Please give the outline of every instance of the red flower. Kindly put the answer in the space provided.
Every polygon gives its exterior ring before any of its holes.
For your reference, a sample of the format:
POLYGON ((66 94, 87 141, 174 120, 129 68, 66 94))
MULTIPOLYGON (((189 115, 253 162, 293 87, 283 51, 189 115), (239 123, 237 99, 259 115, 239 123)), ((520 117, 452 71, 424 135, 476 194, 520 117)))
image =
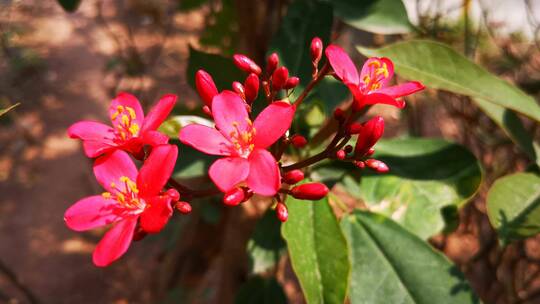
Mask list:
POLYGON ((168 137, 156 131, 157 129, 170 113, 176 101, 176 96, 172 95, 164 95, 145 117, 139 102, 134 96, 126 93, 120 93, 112 102, 109 108, 109 112, 113 127, 98 122, 90 121, 81 121, 74 124, 68 129, 68 135, 72 138, 78 138, 82 140, 85 153, 88 157, 94 158, 104 153, 117 149, 121 149, 127 151, 136 155, 141 152, 143 145, 148 144, 153 146, 168 143, 168 137))
POLYGON ((402 100, 395 99, 423 90, 424 86, 419 82, 409 82, 395 86, 387 87, 388 81, 392 78, 394 70, 392 61, 387 58, 380 58, 374 57, 370 58, 365 62, 359 76, 357 70, 352 61, 345 51, 341 48, 335 45, 329 45, 325 52, 330 64, 337 76, 349 89, 353 95, 355 101, 354 108, 357 111, 366 105, 379 104, 387 104, 402 108, 406 105, 402 100))
POLYGON ((249 118, 244 102, 239 96, 229 91, 225 91, 214 97, 212 105, 212 113, 217 129, 197 124, 188 125, 180 131, 179 137, 182 142, 208 154, 226 156, 213 163, 209 170, 209 176, 222 192, 228 192, 244 181, 256 194, 268 196, 275 195, 280 185, 280 175, 278 166, 273 156, 266 149, 280 138, 290 127, 295 111, 295 107, 285 102, 279 101, 271 104, 263 110, 253 122, 249 118))
POLYGON ((172 213, 171 200, 170 196, 161 192, 172 172, 178 153, 176 146, 168 145, 155 146, 139 172, 127 153, 120 150, 105 155, 97 159, 94 164, 94 172, 98 181, 107 191, 100 195, 91 196, 80 200, 70 207, 63 216, 68 227, 76 231, 83 231, 111 224, 112 227, 98 244, 93 254, 94 264, 98 266, 107 266, 126 252, 133 238, 135 229, 139 219, 142 230, 149 233, 159 232, 167 222, 172 213))

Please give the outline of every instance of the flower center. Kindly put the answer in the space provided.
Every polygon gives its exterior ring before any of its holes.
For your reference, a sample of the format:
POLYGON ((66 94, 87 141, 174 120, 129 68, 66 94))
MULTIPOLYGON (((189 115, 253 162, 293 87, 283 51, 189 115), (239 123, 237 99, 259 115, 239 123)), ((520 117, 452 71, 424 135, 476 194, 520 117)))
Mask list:
POLYGON ((114 120, 120 117, 120 122, 116 126, 115 133, 119 139, 124 140, 130 139, 130 138, 138 136, 140 128, 140 126, 136 123, 132 121, 136 119, 136 114, 133 108, 126 106, 118 105, 116 111, 111 116, 111 120, 115 121, 114 120))
POLYGON ((146 205, 146 204, 143 200, 138 197, 139 190, 138 189, 136 183, 126 176, 119 177, 119 182, 124 184, 124 189, 119 189, 113 181, 109 186, 117 191, 113 192, 105 192, 101 195, 107 199, 112 199, 116 200, 119 204, 128 209, 133 209, 143 211, 146 205))
POLYGON ((382 81, 387 78, 388 78, 389 74, 388 68, 386 63, 377 60, 373 60, 368 64, 369 68, 369 74, 364 76, 362 80, 364 84, 364 91, 367 92, 373 91, 382 88, 382 81))
POLYGON ((248 124, 247 130, 239 130, 239 123, 235 121, 232 123, 233 129, 229 134, 230 140, 236 153, 240 156, 246 158, 250 155, 254 148, 254 144, 252 142, 256 133, 256 129, 253 126, 252 122, 249 118, 245 118, 248 124))

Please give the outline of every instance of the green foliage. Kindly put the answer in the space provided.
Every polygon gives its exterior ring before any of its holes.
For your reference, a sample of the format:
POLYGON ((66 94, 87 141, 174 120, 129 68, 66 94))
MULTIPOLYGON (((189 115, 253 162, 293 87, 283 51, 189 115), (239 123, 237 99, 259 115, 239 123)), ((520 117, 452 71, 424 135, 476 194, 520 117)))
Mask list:
POLYGON ((288 221, 282 225, 282 234, 287 243, 292 266, 300 282, 307 303, 343 303, 345 299, 350 268, 345 239, 341 231, 337 220, 326 198, 316 201, 297 200, 289 196, 287 203, 289 214, 288 221))
POLYGON ((491 223, 497 231, 500 239, 505 243, 511 241, 525 238, 540 233, 540 175, 533 173, 519 173, 507 176, 498 179, 489 190, 487 197, 487 212, 491 223))
POLYGON ((66 11, 71 13, 76 11, 80 5, 81 1, 82 0, 57 0, 57 1, 62 8, 66 11))
POLYGON ((470 152, 462 146, 438 139, 411 138, 407 139, 381 140, 376 146, 375 158, 384 161, 390 168, 390 172, 386 174, 376 174, 365 170, 361 179, 359 195, 364 199, 369 209, 393 218, 411 232, 425 239, 441 231, 445 226, 445 215, 451 214, 449 208, 459 208, 470 199, 480 186, 482 176, 480 164, 470 152))
POLYGON ((234 2, 231 0, 221 0, 221 10, 212 10, 210 14, 207 18, 210 22, 201 35, 200 43, 205 46, 220 48, 222 54, 231 55, 236 52, 234 48, 238 45, 239 36, 238 29, 239 27, 237 22, 238 18, 235 9, 234 2))
POLYGON ((251 273, 262 273, 273 267, 278 263, 280 258, 285 251, 285 243, 281 236, 280 230, 281 226, 281 222, 276 217, 274 210, 269 209, 260 220, 259 220, 247 245, 247 250, 251 273))
POLYGON ((394 62, 397 73, 406 78, 423 82, 427 87, 444 90, 485 100, 508 109, 514 110, 540 122, 540 107, 534 99, 509 83, 495 76, 446 45, 431 41, 414 40, 394 44, 378 49, 369 49, 362 47, 358 47, 359 52, 367 56, 383 56, 388 57, 394 62))
POLYGON ((283 290, 277 281, 271 278, 269 279, 263 278, 259 276, 255 276, 242 285, 235 299, 235 304, 251 304, 255 303, 260 304, 286 304, 287 300, 283 290))
POLYGON ((330 1, 334 8, 334 15, 342 20, 351 26, 365 31, 382 34, 399 34, 411 32, 413 28, 408 18, 407 12, 404 5, 401 0, 365 0, 361 1, 355 0, 334 0, 330 1))
POLYGON ((426 243, 397 224, 381 215, 357 210, 342 220, 341 225, 348 242, 352 267, 350 283, 350 298, 352 303, 435 303, 440 304, 449 303, 476 303, 477 301, 469 286, 458 269, 450 263, 446 257, 432 248, 426 243))
POLYGON ((158 132, 159 131, 173 139, 179 138, 178 137, 180 129, 190 124, 199 124, 208 126, 213 127, 214 123, 207 119, 199 116, 193 115, 177 115, 171 117, 164 122, 162 124, 159 128, 158 132))
POLYGON ((191 87, 195 89, 195 75, 198 70, 202 69, 209 73, 213 78, 218 90, 230 89, 233 81, 238 80, 243 80, 245 76, 234 64, 231 58, 226 58, 222 56, 203 52, 194 49, 190 47, 190 55, 187 70, 187 80, 191 87))

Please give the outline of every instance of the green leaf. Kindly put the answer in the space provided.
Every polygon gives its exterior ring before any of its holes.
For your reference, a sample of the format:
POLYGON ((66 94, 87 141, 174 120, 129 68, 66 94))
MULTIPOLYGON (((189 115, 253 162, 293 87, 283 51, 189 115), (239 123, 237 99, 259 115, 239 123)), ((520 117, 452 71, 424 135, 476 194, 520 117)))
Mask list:
POLYGON ((280 232, 281 222, 276 218, 275 211, 270 208, 256 225, 252 235, 247 245, 247 250, 249 261, 250 273, 262 273, 275 266, 278 262, 285 250, 285 243, 281 236, 280 232))
POLYGON ((282 234, 287 243, 292 266, 300 282, 307 303, 343 303, 346 295, 347 285, 350 265, 349 264, 346 243, 336 218, 326 198, 316 201, 297 200, 289 196, 287 203, 289 214, 288 221, 282 225, 282 234))
POLYGON ((76 11, 78 8, 81 2, 81 0, 57 0, 57 1, 64 10, 71 13, 76 11))
POLYGON ((286 15, 283 19, 279 30, 275 37, 273 37, 268 53, 277 52, 280 59, 280 64, 287 67, 291 76, 296 76, 300 78, 300 83, 295 89, 291 97, 295 99, 300 95, 304 88, 311 80, 312 69, 310 51, 311 40, 317 36, 322 39, 325 45, 329 43, 333 19, 332 14, 332 8, 329 4, 316 1, 297 0, 293 2, 289 7, 286 15))
POLYGON ((2 116, 16 107, 21 103, 17 103, 15 104, 14 104, 6 108, 0 110, 0 116, 2 116))
POLYGON ((286 304, 287 300, 284 292, 282 288, 276 280, 272 278, 268 279, 259 276, 255 276, 241 286, 235 299, 235 304, 251 304, 255 303, 260 304, 286 304))
POLYGON ((389 57, 394 63, 396 72, 405 78, 421 81, 428 87, 444 90, 473 97, 480 98, 503 107, 514 110, 540 122, 540 107, 534 99, 509 83, 495 76, 446 45, 432 41, 414 40, 394 44, 378 49, 369 49, 362 47, 358 47, 359 52, 367 56, 382 56, 389 57))
POLYGON ((519 118, 514 112, 497 105, 478 98, 474 99, 478 106, 510 137, 510 139, 516 143, 526 155, 540 167, 540 145, 534 141, 532 137, 523 125, 522 121, 519 118))
POLYGON ((195 74, 199 69, 203 69, 211 75, 219 91, 226 89, 230 89, 234 80, 243 80, 245 76, 234 64, 231 58, 227 58, 219 55, 202 52, 194 49, 190 47, 190 55, 187 70, 187 76, 188 82, 192 88, 196 89, 195 84, 195 74))
POLYGON ((179 133, 180 129, 190 124, 199 124, 211 127, 214 127, 214 123, 207 119, 199 116, 191 115, 177 115, 168 119, 160 126, 158 130, 169 137, 174 139, 178 138, 179 133))
POLYGON ((518 173, 497 179, 490 189, 487 196, 487 211, 489 219, 491 223, 497 231, 500 238, 503 242, 513 241, 535 235, 540 232, 540 175, 532 173, 518 173))
POLYGON ((425 242, 407 231, 394 222, 381 215, 356 210, 341 221, 341 226, 348 241, 352 267, 350 287, 350 299, 352 304, 359 303, 435 303, 440 304, 477 303, 478 301, 460 272, 444 255, 436 251, 425 242))
POLYGON ((448 213, 450 206, 460 207, 472 197, 480 186, 482 176, 480 164, 468 150, 461 146, 439 139, 429 139, 412 138, 408 139, 381 140, 375 147, 376 153, 373 157, 384 161, 390 168, 390 172, 386 174, 375 174, 370 171, 364 170, 360 185, 360 194, 371 211, 381 213, 393 218, 411 232, 424 239, 429 237, 441 231, 445 226, 445 209, 448 213))
POLYGON ((382 34, 398 34, 407 33, 412 30, 412 26, 408 18, 407 12, 403 3, 401 0, 365 0, 361 1, 355 0, 335 0, 331 1, 334 7, 334 15, 342 20, 351 26, 365 31, 382 34))

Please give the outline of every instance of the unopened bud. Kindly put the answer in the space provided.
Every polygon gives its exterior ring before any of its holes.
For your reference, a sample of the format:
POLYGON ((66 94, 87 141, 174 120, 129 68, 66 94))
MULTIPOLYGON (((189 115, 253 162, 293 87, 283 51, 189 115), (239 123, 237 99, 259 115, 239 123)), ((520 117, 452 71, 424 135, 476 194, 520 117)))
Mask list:
POLYGON ((233 57, 233 61, 236 66, 240 69, 246 72, 250 73, 254 73, 258 75, 261 73, 261 68, 252 60, 248 57, 244 55, 240 54, 235 54, 233 57))
POLYGON ((299 182, 304 179, 304 174, 301 170, 297 169, 288 172, 284 174, 283 179, 284 182, 291 185, 299 182))
POLYGON ((175 189, 171 188, 166 191, 166 195, 170 197, 173 202, 177 202, 180 198, 180 196, 179 192, 175 189))
POLYGON ((192 207, 188 202, 182 201, 178 201, 175 206, 178 211, 183 214, 187 214, 191 213, 192 209, 192 207))
POLYGON ((252 104, 252 103, 257 97, 259 89, 259 77, 254 73, 250 73, 252 74, 249 74, 244 83, 244 85, 246 101, 248 104, 252 104))
POLYGON ((207 107, 211 107, 213 97, 219 93, 212 78, 206 71, 202 70, 197 70, 195 77, 195 83, 197 91, 199 95, 207 107))
POLYGON ((297 77, 292 77, 288 78, 285 84, 285 89, 288 90, 289 90, 296 87, 299 83, 300 79, 297 77))
POLYGON ((210 117, 212 117, 212 115, 213 117, 212 112, 209 106, 204 106, 203 108, 203 112, 210 117))
POLYGON ((362 129, 362 125, 361 124, 357 122, 350 123, 352 124, 347 125, 347 134, 351 135, 358 134, 360 133, 362 129))
POLYGON ((344 150, 345 150, 346 153, 350 153, 354 150, 353 149, 352 145, 346 145, 344 150))
POLYGON ((340 121, 344 121, 345 119, 345 112, 341 109, 340 108, 336 108, 334 111, 333 115, 336 120, 340 121))
POLYGON ((385 173, 389 171, 389 167, 383 162, 375 159, 369 159, 365 161, 366 166, 367 166, 372 169, 379 173, 385 173))
POLYGON ((238 187, 231 190, 225 194, 223 199, 223 203, 229 206, 235 206, 247 200, 252 196, 253 192, 250 190, 239 187, 238 187))
POLYGON ((288 210, 285 204, 278 202, 275 209, 277 217, 281 222, 283 222, 287 221, 288 217, 288 210))
POLYGON ((322 56, 323 46, 322 40, 318 37, 316 37, 312 39, 310 48, 311 58, 314 65, 317 65, 320 60, 322 56))
POLYGON ((297 134, 294 134, 290 139, 291 144, 295 147, 298 148, 302 148, 306 146, 307 145, 307 141, 306 138, 301 135, 297 134))
POLYGON ((289 77, 289 73, 287 68, 285 67, 281 67, 277 69, 276 69, 272 75, 272 86, 274 90, 278 90, 282 89, 285 85, 289 77))
POLYGON ((316 182, 311 183, 307 183, 296 186, 291 189, 291 195, 295 198, 299 199, 312 200, 318 200, 323 198, 327 195, 329 191, 328 187, 324 184, 316 182))
POLYGON ((357 161, 353 162, 354 165, 360 169, 364 169, 365 167, 365 163, 362 161, 357 161))
POLYGON ((384 131, 384 121, 382 117, 376 116, 367 122, 363 125, 359 135, 357 141, 355 148, 355 156, 360 157, 364 156, 375 144, 382 136, 384 131))
POLYGON ((277 54, 278 53, 272 53, 272 54, 268 56, 267 61, 266 71, 268 75, 272 75, 272 74, 276 69, 279 63, 279 58, 277 54))
POLYGON ((240 82, 234 81, 232 84, 233 91, 239 95, 243 100, 246 100, 245 91, 244 87, 240 82))
POLYGON ((346 156, 346 152, 343 150, 338 150, 336 153, 336 157, 340 160, 346 159, 345 158, 346 156))
POLYGON ((366 153, 366 156, 370 156, 374 154, 375 153, 375 149, 374 148, 370 148, 366 153))

